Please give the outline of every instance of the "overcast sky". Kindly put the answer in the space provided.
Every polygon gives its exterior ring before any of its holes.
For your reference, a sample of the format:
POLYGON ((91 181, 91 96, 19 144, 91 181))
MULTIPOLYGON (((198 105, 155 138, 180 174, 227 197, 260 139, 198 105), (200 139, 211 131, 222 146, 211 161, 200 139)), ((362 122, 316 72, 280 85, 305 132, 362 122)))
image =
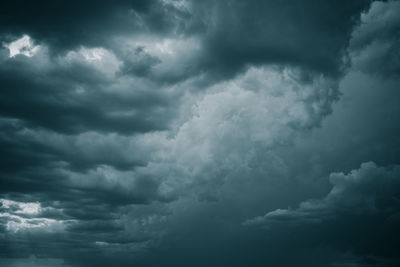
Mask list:
POLYGON ((283 266, 332 267, 400 266, 400 1, 339 0, 333 1, 305 0, 214 0, 38 1, 2 1, 0 10, 0 267, 100 267, 104 266, 203 267, 283 266))

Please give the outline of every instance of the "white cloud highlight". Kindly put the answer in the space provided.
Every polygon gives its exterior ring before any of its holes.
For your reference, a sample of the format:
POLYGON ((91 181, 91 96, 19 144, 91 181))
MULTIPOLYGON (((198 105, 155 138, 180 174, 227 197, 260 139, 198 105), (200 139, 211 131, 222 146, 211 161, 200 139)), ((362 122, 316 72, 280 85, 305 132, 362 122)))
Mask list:
POLYGON ((11 58, 16 56, 20 54, 29 57, 33 57, 38 51, 40 47, 39 45, 34 45, 32 40, 29 35, 24 35, 19 39, 17 39, 17 40, 5 45, 9 50, 9 57, 11 58))

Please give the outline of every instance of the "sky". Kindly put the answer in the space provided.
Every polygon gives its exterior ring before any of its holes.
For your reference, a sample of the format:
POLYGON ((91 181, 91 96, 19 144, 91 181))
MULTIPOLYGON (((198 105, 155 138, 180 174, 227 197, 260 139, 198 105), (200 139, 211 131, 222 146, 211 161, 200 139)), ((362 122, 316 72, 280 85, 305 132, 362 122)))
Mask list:
POLYGON ((104 266, 183 267, 301 266, 312 267, 400 267, 400 64, 400 1, 341 0, 333 1, 303 0, 219 0, 23 1, 2 1, 0 11, 0 267, 100 267, 104 266))

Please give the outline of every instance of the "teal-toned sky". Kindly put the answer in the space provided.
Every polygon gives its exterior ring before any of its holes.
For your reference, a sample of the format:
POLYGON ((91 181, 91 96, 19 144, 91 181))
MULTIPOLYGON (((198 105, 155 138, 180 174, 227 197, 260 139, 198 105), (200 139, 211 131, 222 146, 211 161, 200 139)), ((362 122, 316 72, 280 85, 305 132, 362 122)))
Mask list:
POLYGON ((281 266, 328 267, 368 266, 391 267, 400 265, 400 65, 400 1, 235 0, 27 1, 18 0, 0 3, 0 267, 100 267, 104 266, 203 267, 281 266))

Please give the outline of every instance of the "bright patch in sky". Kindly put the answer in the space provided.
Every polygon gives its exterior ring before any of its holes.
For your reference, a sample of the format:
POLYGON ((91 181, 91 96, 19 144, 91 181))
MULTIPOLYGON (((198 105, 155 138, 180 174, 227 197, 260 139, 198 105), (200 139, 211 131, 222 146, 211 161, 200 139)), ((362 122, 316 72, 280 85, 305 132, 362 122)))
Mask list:
POLYGON ((34 56, 38 51, 40 47, 39 45, 34 45, 31 39, 28 35, 23 35, 21 38, 15 41, 10 43, 6 46, 9 50, 9 57, 11 58, 21 54, 25 56, 30 57, 34 56))
POLYGON ((0 213, 0 219, 4 218, 8 221, 6 225, 6 228, 8 231, 17 232, 24 229, 40 229, 46 231, 58 231, 64 229, 64 221, 59 221, 54 219, 46 218, 39 216, 39 215, 42 210, 40 203, 36 202, 21 202, 5 199, 0 199, 1 206, 2 210, 0 213))
POLYGON ((114 54, 106 49, 102 48, 88 48, 83 46, 78 50, 73 50, 69 52, 66 57, 67 61, 72 62, 84 64, 92 67, 97 70, 106 74, 112 76, 120 69, 121 62, 114 54))
POLYGON ((59 231, 64 228, 63 221, 58 221, 54 219, 44 218, 26 218, 19 216, 13 215, 8 213, 0 214, 0 218, 4 217, 8 219, 6 226, 7 231, 17 232, 21 230, 28 229, 40 229, 44 231, 59 231))
POLYGON ((81 53, 87 61, 91 61, 100 60, 102 59, 106 52, 106 50, 101 48, 95 48, 91 49, 83 48, 80 51, 81 53))
POLYGON ((2 207, 6 208, 7 209, 11 207, 14 207, 19 209, 15 212, 17 213, 28 214, 38 214, 40 210, 40 204, 36 202, 32 202, 26 203, 20 202, 4 199, 0 199, 1 204, 2 202, 2 207))

